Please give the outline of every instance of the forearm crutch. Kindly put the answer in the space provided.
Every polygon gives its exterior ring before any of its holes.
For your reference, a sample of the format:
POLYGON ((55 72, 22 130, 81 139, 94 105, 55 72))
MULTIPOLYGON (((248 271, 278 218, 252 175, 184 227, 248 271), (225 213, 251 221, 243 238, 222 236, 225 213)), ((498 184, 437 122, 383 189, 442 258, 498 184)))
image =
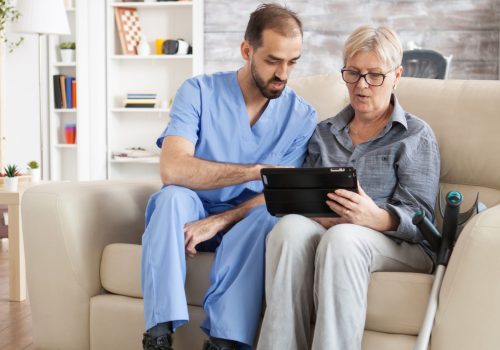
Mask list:
MULTIPOLYGON (((460 206, 463 198, 460 192, 449 192, 446 197, 446 206, 443 218, 442 236, 426 216, 422 210, 417 211, 413 219, 413 223, 417 226, 431 246, 431 249, 437 253, 437 266, 434 279, 424 320, 415 345, 413 350, 427 350, 434 321, 437 309, 439 293, 446 268, 456 240, 458 231, 460 206)), ((469 210, 470 216, 474 213, 469 210)), ((475 205, 477 209, 477 198, 475 205)))

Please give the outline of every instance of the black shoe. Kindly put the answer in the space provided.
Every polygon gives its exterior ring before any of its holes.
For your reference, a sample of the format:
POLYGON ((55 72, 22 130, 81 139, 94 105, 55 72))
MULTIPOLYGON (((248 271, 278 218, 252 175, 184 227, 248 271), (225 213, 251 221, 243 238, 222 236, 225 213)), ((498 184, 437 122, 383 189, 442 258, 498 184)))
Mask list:
POLYGON ((210 339, 205 342, 202 350, 236 350, 236 342, 227 340, 217 339, 210 337, 210 339))
POLYGON ((145 350, 173 350, 171 334, 167 334, 161 335, 157 337, 153 337, 149 332, 145 332, 143 336, 143 342, 142 340, 143 348, 145 350))

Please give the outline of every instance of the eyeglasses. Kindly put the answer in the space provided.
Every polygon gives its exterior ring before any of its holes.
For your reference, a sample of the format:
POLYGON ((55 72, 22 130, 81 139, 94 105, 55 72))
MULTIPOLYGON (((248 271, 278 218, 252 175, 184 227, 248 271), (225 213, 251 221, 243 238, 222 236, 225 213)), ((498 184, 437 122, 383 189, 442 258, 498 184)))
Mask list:
POLYGON ((358 71, 346 69, 341 70, 343 80, 347 83, 351 84, 355 84, 363 77, 368 85, 373 86, 381 86, 383 83, 387 75, 392 72, 392 70, 386 73, 368 73, 362 74, 358 71))

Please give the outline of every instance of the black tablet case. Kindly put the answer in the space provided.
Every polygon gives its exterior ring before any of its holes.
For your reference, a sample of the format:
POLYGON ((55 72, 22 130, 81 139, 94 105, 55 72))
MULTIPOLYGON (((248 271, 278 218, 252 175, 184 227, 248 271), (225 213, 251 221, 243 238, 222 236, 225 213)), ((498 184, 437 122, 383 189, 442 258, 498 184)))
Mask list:
POLYGON ((351 167, 334 167, 330 168, 262 168, 261 175, 264 186, 264 194, 267 208, 270 213, 275 216, 282 216, 288 214, 297 214, 314 217, 334 217, 338 215, 330 209, 326 203, 327 198, 327 194, 337 189, 345 189, 357 192, 357 183, 356 170, 351 167))

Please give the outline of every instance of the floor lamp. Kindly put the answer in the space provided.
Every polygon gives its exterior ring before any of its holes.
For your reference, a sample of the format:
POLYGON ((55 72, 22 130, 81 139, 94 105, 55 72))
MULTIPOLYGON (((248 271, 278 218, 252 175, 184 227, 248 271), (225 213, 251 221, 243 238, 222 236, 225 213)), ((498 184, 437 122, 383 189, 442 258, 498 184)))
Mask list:
POLYGON ((38 34, 38 64, 39 76, 38 80, 39 86, 39 116, 40 138, 40 160, 41 174, 42 178, 46 178, 44 174, 44 167, 46 166, 44 158, 44 128, 42 106, 42 51, 43 47, 42 43, 43 37, 47 34, 53 34, 66 35, 70 34, 69 26, 63 0, 18 0, 16 6, 21 16, 17 22, 12 26, 14 31, 19 33, 34 34, 38 34))

